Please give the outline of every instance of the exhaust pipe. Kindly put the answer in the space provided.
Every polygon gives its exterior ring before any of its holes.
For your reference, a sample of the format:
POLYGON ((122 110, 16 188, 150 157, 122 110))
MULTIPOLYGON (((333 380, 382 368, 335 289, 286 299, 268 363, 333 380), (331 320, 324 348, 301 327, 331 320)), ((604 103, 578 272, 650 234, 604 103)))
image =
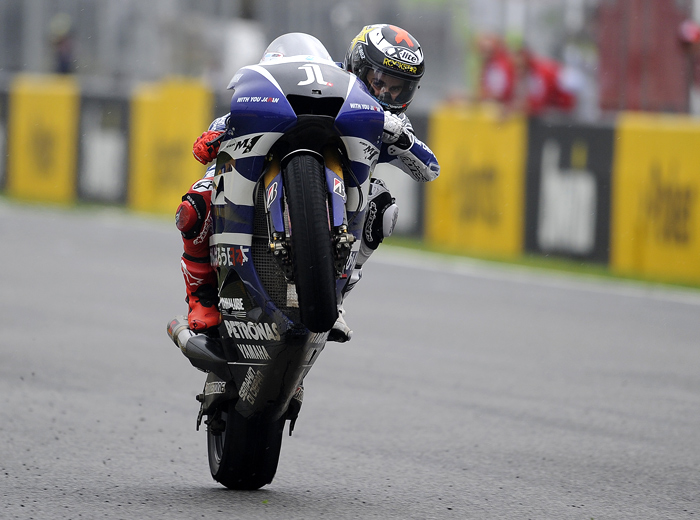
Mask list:
POLYGON ((205 372, 212 372, 224 380, 231 379, 231 375, 221 342, 204 334, 198 334, 189 329, 187 319, 183 316, 177 316, 168 323, 167 332, 170 337, 195 368, 205 372))

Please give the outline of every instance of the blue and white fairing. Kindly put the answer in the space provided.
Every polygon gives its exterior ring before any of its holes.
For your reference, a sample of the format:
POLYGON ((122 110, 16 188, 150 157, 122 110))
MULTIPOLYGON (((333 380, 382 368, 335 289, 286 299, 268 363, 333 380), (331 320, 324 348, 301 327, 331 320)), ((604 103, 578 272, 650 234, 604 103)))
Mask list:
MULTIPOLYGON (((259 64, 241 68, 233 77, 228 88, 233 90, 227 136, 220 146, 212 201, 214 220, 211 242, 213 262, 220 267, 224 262, 240 271, 252 268, 247 258, 253 232, 255 188, 266 167, 266 158, 273 147, 286 135, 291 135, 299 125, 320 112, 331 111, 335 117, 332 130, 343 144, 355 178, 344 179, 344 193, 350 230, 360 241, 362 214, 355 215, 356 211, 363 212, 367 199, 370 176, 378 160, 384 119, 382 108, 354 75, 338 67, 324 48, 307 39, 308 35, 296 33, 287 35, 279 50, 268 48, 268 53, 259 64), (222 161, 227 155, 232 160, 222 161)), ((298 142, 307 149, 319 144, 298 142)), ((327 171, 330 184, 335 173, 327 171)), ((276 197, 283 198, 281 192, 275 192, 276 197)), ((266 299, 263 291, 257 297, 266 299)), ((334 221, 338 214, 336 204, 334 221)))
MULTIPOLYGON (((228 86, 233 92, 225 138, 219 147, 212 198, 213 232, 210 240, 212 264, 218 268, 222 317, 222 337, 234 341, 228 354, 232 371, 238 388, 246 388, 253 373, 263 374, 274 366, 295 367, 285 379, 285 395, 289 396, 310 366, 316 352, 323 348, 327 334, 304 333, 280 307, 268 293, 254 264, 253 257, 259 250, 260 221, 256 224, 256 201, 260 201, 260 190, 264 190, 265 217, 274 231, 284 231, 282 166, 284 158, 298 150, 312 151, 324 158, 333 227, 347 223, 348 231, 357 237, 352 249, 359 248, 370 178, 379 156, 384 119, 382 108, 357 78, 335 64, 317 39, 297 33, 277 38, 260 64, 240 68, 228 86), (329 143, 336 153, 327 154, 329 143), (258 235, 253 239, 254 227, 258 235), (250 358, 251 353, 261 358, 250 358)), ((254 400, 240 398, 236 408, 245 415, 255 411, 262 399, 254 400)), ((346 276, 352 271, 355 253, 351 253, 345 269, 346 276)), ((341 278, 337 284, 338 296, 346 280, 341 278)))

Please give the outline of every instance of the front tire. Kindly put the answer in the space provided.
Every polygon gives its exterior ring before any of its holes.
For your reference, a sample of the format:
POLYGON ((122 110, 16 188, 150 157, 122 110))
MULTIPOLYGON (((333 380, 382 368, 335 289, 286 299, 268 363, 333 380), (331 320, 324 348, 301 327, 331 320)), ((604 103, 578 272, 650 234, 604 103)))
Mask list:
POLYGON ((284 186, 289 215, 294 273, 299 304, 301 322, 312 332, 325 332, 330 330, 338 317, 334 260, 330 224, 331 215, 329 210, 328 193, 323 163, 313 155, 307 154, 293 156, 283 169, 284 186))
POLYGON ((261 417, 244 418, 235 409, 235 400, 223 405, 223 409, 210 419, 207 432, 207 439, 210 470, 213 478, 228 488, 236 490, 254 490, 272 482, 278 465, 285 422, 285 415, 275 421, 270 422, 261 417))

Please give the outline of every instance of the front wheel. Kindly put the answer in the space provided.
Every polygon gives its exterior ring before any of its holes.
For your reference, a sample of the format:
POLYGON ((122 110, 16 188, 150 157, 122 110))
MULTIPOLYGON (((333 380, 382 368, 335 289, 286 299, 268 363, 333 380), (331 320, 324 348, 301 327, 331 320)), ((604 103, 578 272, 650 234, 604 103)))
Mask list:
POLYGON ((331 329, 338 316, 333 249, 330 224, 331 214, 329 210, 328 193, 323 163, 312 154, 302 154, 292 157, 283 169, 284 186, 289 216, 293 263, 301 322, 312 332, 325 332, 331 329))
POLYGON ((222 410, 209 418, 207 434, 209 463, 212 477, 228 488, 238 490, 254 490, 272 482, 278 465, 285 422, 285 416, 271 422, 259 417, 244 418, 235 409, 235 400, 223 405, 222 410))

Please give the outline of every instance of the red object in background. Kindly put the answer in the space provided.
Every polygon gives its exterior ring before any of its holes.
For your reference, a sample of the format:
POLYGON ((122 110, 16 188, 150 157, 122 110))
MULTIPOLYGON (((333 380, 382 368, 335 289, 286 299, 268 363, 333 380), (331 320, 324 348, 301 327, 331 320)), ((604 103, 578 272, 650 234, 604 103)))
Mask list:
POLYGON ((527 111, 529 115, 536 115, 548 108, 553 108, 566 111, 573 109, 576 103, 576 95, 565 87, 562 76, 563 68, 561 64, 556 61, 533 55, 529 51, 522 50, 525 69, 525 79, 527 86, 527 111))
POLYGON ((689 81, 687 56, 678 42, 678 31, 682 22, 690 17, 688 2, 685 8, 677 1, 617 0, 613 2, 603 2, 598 9, 600 107, 604 110, 638 110, 680 112, 688 112, 688 89, 689 81))
POLYGON ((696 22, 692 20, 684 20, 680 25, 678 32, 678 37, 681 43, 691 45, 700 42, 700 25, 696 22))
POLYGON ((490 100, 497 101, 501 103, 510 103, 514 98, 516 73, 514 60, 503 43, 494 40, 494 41, 487 43, 491 45, 482 67, 481 80, 481 98, 485 100, 490 100))

